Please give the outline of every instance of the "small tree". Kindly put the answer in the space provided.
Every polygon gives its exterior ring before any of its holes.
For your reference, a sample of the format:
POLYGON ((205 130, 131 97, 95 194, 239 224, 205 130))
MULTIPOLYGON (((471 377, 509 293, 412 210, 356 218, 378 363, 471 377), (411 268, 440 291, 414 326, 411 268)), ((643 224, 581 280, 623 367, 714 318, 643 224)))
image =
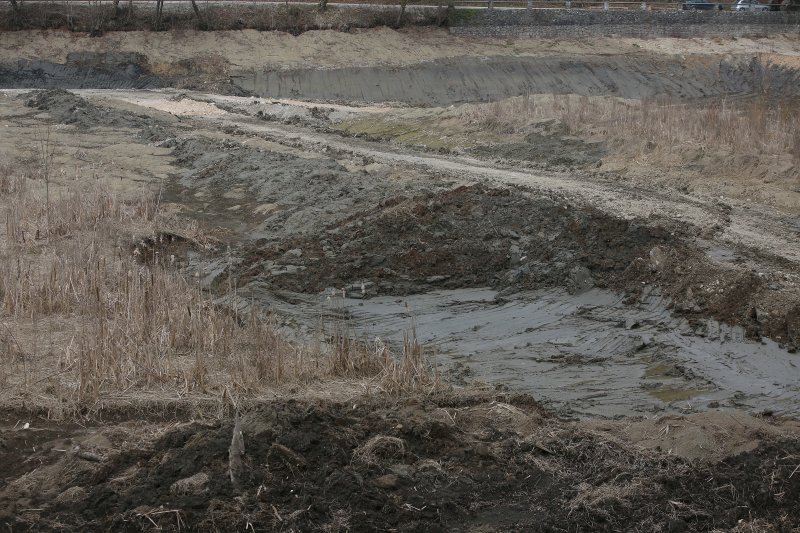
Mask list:
POLYGON ((326 11, 327 7, 328 0, 319 0, 319 4, 318 4, 320 12, 321 11, 326 11))
POLYGON ((408 0, 400 0, 400 10, 397 21, 396 25, 398 28, 402 26, 402 22, 404 13, 406 9, 408 2, 408 0))
POLYGON ((163 10, 164 0, 157 0, 156 5, 156 13, 155 30, 161 30, 161 25, 163 10))
POLYGON ((15 13, 19 13, 20 12, 20 8, 18 2, 17 4, 17 0, 10 0, 10 2, 15 13))

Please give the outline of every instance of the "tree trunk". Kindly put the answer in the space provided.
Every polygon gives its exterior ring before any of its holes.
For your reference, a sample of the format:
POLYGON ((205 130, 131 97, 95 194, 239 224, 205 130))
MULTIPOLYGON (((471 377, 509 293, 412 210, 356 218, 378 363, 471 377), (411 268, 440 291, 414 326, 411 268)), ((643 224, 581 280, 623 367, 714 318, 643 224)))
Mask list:
POLYGON ((156 5, 156 22, 155 27, 156 31, 161 30, 161 25, 163 8, 164 0, 157 0, 156 5))
POLYGON ((19 13, 20 9, 19 5, 16 0, 10 0, 12 7, 15 13, 19 13))
POLYGON ((114 18, 118 18, 119 14, 119 0, 114 0, 113 4, 114 10, 114 18))
POLYGON ((396 27, 401 27, 402 23, 403 16, 406 9, 407 4, 408 0, 401 0, 400 7, 400 12, 397 20, 396 27))
POLYGON ((196 0, 191 0, 191 4, 200 25, 201 29, 205 29, 205 24, 202 16, 198 6, 196 2, 196 0))

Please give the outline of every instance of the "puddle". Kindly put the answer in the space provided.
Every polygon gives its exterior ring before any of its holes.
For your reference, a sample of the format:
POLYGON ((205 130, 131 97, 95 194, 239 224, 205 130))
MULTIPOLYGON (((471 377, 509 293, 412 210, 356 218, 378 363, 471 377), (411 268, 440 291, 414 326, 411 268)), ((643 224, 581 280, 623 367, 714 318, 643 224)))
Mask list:
MULTIPOLYGON (((638 306, 624 305, 622 296, 598 288, 575 296, 559 289, 523 293, 508 299, 498 299, 494 289, 462 289, 402 297, 378 297, 366 300, 344 298, 335 304, 349 313, 352 327, 362 335, 378 336, 399 344, 414 319, 419 340, 437 352, 437 361, 448 374, 505 386, 512 390, 529 393, 557 409, 580 415, 616 416, 704 408, 710 404, 796 415, 800 412, 800 357, 785 352, 772 341, 757 342, 745 339, 742 329, 711 321, 700 337, 685 321, 671 317, 665 299, 652 290, 638 306)), ((274 308, 282 314, 319 318, 325 306, 315 297, 306 296, 276 301, 273 294, 274 308)))

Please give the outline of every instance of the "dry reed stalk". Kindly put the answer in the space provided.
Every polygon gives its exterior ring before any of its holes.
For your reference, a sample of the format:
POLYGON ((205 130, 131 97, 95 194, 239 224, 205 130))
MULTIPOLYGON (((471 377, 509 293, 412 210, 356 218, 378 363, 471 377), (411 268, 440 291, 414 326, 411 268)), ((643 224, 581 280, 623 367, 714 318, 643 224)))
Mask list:
MULTIPOLYGON (((18 176, 18 170, 0 168, 0 207, 6 220, 6 237, 0 250, 0 331, 26 331, 20 350, 9 349, 21 339, 13 333, 0 335, 0 343, 7 346, 1 363, 12 361, 19 375, 12 380, 16 391, 31 394, 44 384, 59 398, 58 406, 98 401, 103 395, 153 391, 172 391, 180 396, 194 393, 236 396, 258 394, 266 388, 291 383, 308 383, 336 377, 355 379, 380 377, 383 388, 396 392, 413 392, 434 382, 424 376, 431 370, 423 362, 423 352, 414 335, 406 339, 402 357, 395 360, 380 340, 373 346, 354 337, 343 321, 337 324, 326 353, 293 343, 277 332, 269 317, 253 310, 246 317, 212 302, 208 294, 182 277, 168 258, 167 242, 159 237, 165 225, 196 232, 196 225, 182 224, 159 213, 157 196, 142 194, 134 198, 121 198, 96 182, 86 185, 42 191, 18 176), (146 261, 134 255, 139 247, 132 231, 148 233, 153 247, 146 261), (54 340, 54 319, 62 325, 54 340)), ((198 243, 194 234, 180 241, 198 243)), ((0 375, 0 381, 9 382, 9 375, 0 375)))

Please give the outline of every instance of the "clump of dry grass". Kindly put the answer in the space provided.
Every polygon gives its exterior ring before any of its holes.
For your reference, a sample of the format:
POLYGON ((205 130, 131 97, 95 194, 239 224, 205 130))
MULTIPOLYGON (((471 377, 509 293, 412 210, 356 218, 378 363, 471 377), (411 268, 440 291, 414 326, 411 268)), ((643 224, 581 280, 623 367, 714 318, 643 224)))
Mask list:
POLYGON ((411 330, 405 333, 400 357, 392 357, 388 352, 388 348, 380 339, 376 339, 376 352, 383 355, 384 362, 381 377, 381 386, 383 390, 397 394, 406 394, 422 390, 432 391, 440 385, 440 377, 437 371, 435 361, 431 361, 423 346, 418 340, 416 332, 416 324, 412 321, 411 330))
POLYGON ((406 446, 405 441, 397 437, 382 435, 375 435, 366 442, 355 449, 353 453, 353 461, 369 465, 379 464, 382 460, 395 460, 406 453, 406 446))
MULTIPOLYGON (((213 303, 209 295, 176 272, 169 247, 153 251, 148 261, 136 260, 138 235, 182 235, 181 243, 204 243, 196 227, 160 214, 157 200, 148 193, 123 199, 97 182, 79 181, 44 194, 41 183, 7 166, 0 169, 1 201, 5 229, 0 240, 0 345, 5 347, 0 356, 5 395, 56 396, 62 405, 73 406, 96 402, 105 396, 159 392, 182 397, 193 394, 223 396, 255 395, 272 386, 308 383, 332 377, 377 379, 385 390, 411 392, 424 382, 421 345, 410 343, 396 362, 382 342, 365 343, 341 328, 331 336, 326 350, 314 350, 279 334, 268 316, 254 309, 246 315, 213 303)), ((152 243, 168 246, 155 236, 152 243)))
POLYGON ((419 341, 416 334, 416 323, 412 320, 410 330, 405 332, 403 342, 399 349, 399 354, 393 353, 392 348, 380 338, 376 338, 372 341, 356 336, 349 326, 346 312, 342 305, 336 290, 326 300, 331 304, 334 317, 330 331, 325 335, 328 340, 328 371, 332 376, 353 378, 372 377, 372 382, 383 392, 396 395, 410 394, 434 391, 441 383, 434 359, 419 341))

